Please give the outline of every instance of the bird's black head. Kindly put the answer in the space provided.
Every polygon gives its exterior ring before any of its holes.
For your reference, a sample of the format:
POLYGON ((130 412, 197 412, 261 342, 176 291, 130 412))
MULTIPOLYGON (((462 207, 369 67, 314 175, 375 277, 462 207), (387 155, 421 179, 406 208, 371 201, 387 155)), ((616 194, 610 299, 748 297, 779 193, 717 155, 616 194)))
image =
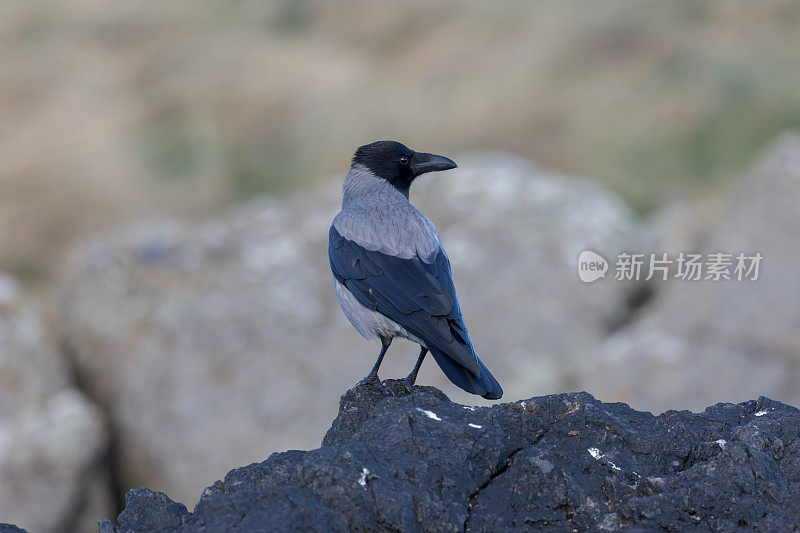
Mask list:
POLYGON ((360 164, 366 167, 377 176, 386 180, 397 189, 407 196, 412 182, 416 177, 427 172, 447 170, 458 167, 451 159, 441 156, 427 153, 415 152, 397 141, 379 141, 357 148, 351 164, 360 164))

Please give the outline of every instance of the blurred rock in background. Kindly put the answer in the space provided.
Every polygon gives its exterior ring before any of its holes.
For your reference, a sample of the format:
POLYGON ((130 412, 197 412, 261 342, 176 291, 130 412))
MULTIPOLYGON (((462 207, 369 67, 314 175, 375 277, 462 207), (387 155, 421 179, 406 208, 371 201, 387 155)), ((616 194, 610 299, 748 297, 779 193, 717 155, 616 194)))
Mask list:
MULTIPOLYGON (((81 251, 62 284, 61 320, 65 339, 84 379, 116 424, 124 468, 122 476, 128 486, 146 485, 190 500, 214 474, 256 460, 276 450, 317 446, 336 410, 339 395, 368 372, 379 347, 360 338, 337 309, 327 257, 327 230, 340 204, 341 176, 319 186, 280 202, 266 200, 234 209, 227 216, 195 224, 177 223, 141 224, 110 235, 81 251)), ((575 274, 578 253, 588 248, 609 256, 638 245, 635 223, 625 203, 589 182, 551 174, 519 159, 496 154, 457 157, 461 168, 445 174, 426 176, 411 194, 438 225, 452 261, 463 309, 478 349, 511 398, 530 390, 551 392, 575 387, 582 368, 604 338, 609 324, 626 306, 625 286, 613 283, 582 285, 575 274)), ((382 377, 401 377, 409 372, 417 355, 413 344, 397 342, 382 369, 382 377)), ((481 400, 455 390, 431 360, 423 369, 419 382, 444 386, 450 395, 469 402, 481 400)))
POLYGON ((710 2, 685 1, 632 7, 629 2, 394 2, 390 7, 370 1, 208 3, 200 7, 191 2, 106 4, 89 0, 65 0, 56 7, 47 2, 2 2, 0 10, 0 267, 30 282, 46 280, 69 244, 112 223, 162 213, 206 213, 253 194, 286 192, 343 169, 355 146, 386 137, 439 153, 494 149, 515 153, 560 171, 591 177, 622 195, 639 212, 682 197, 708 193, 736 176, 760 147, 784 129, 800 127, 800 75, 796 51, 800 46, 800 4, 789 0, 710 2))
POLYGON ((71 376, 65 360, 61 358, 47 337, 38 314, 24 296, 19 285, 13 278, 0 272, 0 516, 4 522, 19 523, 34 531, 55 531, 65 526, 83 529, 92 525, 92 516, 105 511, 116 496, 109 493, 102 461, 106 446, 106 434, 101 412, 70 384, 71 376))
MULTIPOLYGON (((761 253, 763 257, 758 281, 680 281, 658 282, 660 289, 632 326, 615 333, 607 342, 605 355, 597 359, 597 367, 586 376, 585 387, 603 398, 615 399, 658 412, 673 408, 697 409, 721 398, 734 402, 754 397, 766 391, 772 397, 788 403, 800 404, 800 306, 797 299, 800 294, 800 240, 796 237, 800 223, 800 135, 784 133, 769 147, 749 173, 722 202, 721 216, 714 228, 708 230, 700 252, 761 253)), ((688 223, 696 222, 696 217, 685 217, 688 223)))

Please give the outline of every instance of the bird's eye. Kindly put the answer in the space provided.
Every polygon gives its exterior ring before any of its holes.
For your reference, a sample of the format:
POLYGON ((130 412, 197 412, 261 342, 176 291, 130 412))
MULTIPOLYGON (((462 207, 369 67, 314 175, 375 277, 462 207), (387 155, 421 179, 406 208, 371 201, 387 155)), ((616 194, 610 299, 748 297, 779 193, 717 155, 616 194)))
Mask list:
POLYGON ((409 158, 405 156, 402 156, 399 161, 401 165, 407 165, 409 162, 409 158))

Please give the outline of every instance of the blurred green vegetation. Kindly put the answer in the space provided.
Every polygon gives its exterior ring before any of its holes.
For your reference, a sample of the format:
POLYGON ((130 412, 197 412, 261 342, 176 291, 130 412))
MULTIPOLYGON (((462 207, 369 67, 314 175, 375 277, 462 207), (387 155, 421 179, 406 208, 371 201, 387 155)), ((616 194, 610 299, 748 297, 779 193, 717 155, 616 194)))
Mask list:
POLYGON ((759 149, 784 129, 800 129, 800 3, 787 0, 554 2, 396 2, 332 1, 116 3, 70 0, 60 3, 12 2, 0 4, 0 149, 4 163, 0 172, 0 227, 31 219, 41 220, 13 241, 0 240, 0 269, 7 262, 2 253, 19 249, 38 257, 34 242, 49 246, 120 218, 152 212, 204 211, 261 193, 283 193, 345 171, 354 147, 381 138, 395 138, 417 148, 451 154, 471 150, 500 150, 527 157, 555 170, 590 177, 618 192, 644 213, 674 198, 713 194, 741 172, 759 149))

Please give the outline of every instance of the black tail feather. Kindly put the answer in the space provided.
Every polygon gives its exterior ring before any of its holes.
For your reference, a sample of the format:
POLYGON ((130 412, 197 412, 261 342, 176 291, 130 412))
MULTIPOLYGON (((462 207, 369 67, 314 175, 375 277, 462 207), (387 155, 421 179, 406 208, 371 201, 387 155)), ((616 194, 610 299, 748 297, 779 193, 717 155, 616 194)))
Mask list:
POLYGON ((430 348, 431 353, 438 364, 447 377, 455 384, 466 391, 492 400, 501 398, 503 393, 501 386, 479 359, 476 358, 481 369, 479 374, 474 374, 456 362, 441 351, 434 348, 430 348))

